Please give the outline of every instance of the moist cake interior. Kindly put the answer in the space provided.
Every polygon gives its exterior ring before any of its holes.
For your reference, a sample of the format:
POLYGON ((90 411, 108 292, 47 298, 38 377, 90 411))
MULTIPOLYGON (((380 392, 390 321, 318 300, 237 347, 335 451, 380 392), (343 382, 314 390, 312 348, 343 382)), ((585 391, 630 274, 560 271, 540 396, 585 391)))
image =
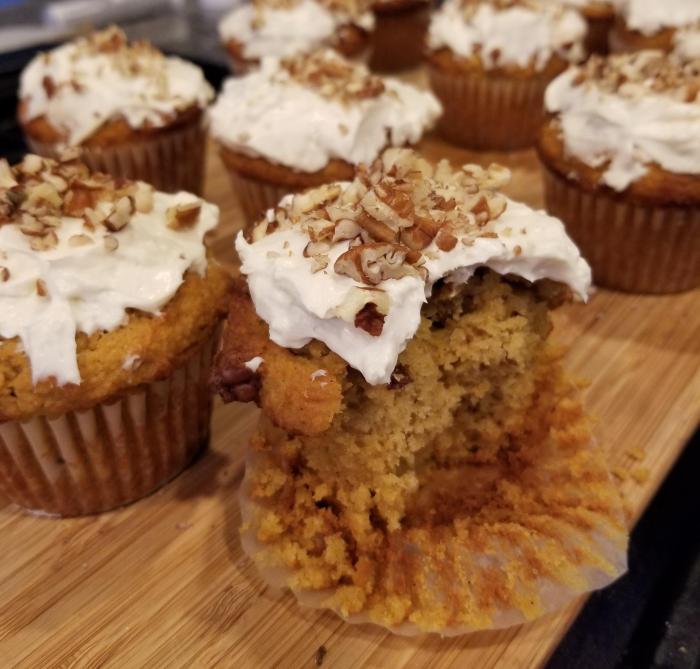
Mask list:
MULTIPOLYGON (((372 386, 349 367, 343 381, 343 402, 329 429, 313 437, 288 433, 264 417, 252 442, 242 497, 245 517, 244 542, 264 572, 283 569, 285 583, 299 593, 316 593, 312 601, 352 618, 356 616, 391 627, 446 632, 512 624, 543 614, 577 593, 606 582, 624 568, 625 530, 618 498, 579 401, 577 386, 562 373, 559 353, 548 340, 551 308, 568 299, 568 289, 552 281, 530 283, 482 269, 465 285, 437 284, 423 309, 420 328, 401 355, 390 385, 372 386)), ((321 343, 313 342, 294 354, 319 362, 319 376, 330 351, 321 343)))

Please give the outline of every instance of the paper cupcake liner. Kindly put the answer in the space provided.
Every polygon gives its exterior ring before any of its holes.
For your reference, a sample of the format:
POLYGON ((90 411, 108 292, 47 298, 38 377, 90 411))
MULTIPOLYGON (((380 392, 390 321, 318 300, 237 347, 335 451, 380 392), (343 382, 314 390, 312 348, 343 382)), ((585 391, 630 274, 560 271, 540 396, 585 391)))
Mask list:
MULTIPOLYGON (((272 588, 290 589, 300 604, 309 608, 330 610, 350 624, 375 624, 395 634, 410 637, 432 632, 444 637, 451 637, 488 629, 502 629, 532 621, 519 609, 501 606, 489 610, 482 625, 453 625, 429 629, 410 620, 392 626, 376 620, 367 612, 348 614, 333 603, 334 589, 311 590, 294 588, 294 571, 280 563, 271 553, 270 546, 259 541, 256 536, 255 529, 258 518, 265 513, 265 508, 250 497, 250 473, 255 467, 256 455, 249 448, 246 459, 246 473, 239 492, 239 501, 243 526, 241 533, 241 545, 245 554, 254 562, 263 581, 272 588)), ((552 531, 572 555, 591 552, 593 558, 589 563, 577 566, 574 571, 565 569, 566 577, 560 579, 540 578, 534 587, 535 596, 540 598, 540 616, 561 609, 585 593, 607 586, 627 571, 627 552, 628 540, 621 508, 617 519, 609 518, 602 514, 597 529, 579 527, 573 523, 569 528, 561 528, 560 519, 552 519, 552 531)), ((440 558, 425 556, 421 561, 422 548, 406 539, 404 545, 406 568, 415 567, 404 574, 409 583, 433 583, 435 604, 451 601, 452 593, 443 589, 451 585, 442 581, 440 559, 445 559, 450 572, 454 570, 453 562, 463 563, 465 570, 461 575, 478 589, 485 586, 483 576, 479 572, 481 568, 501 570, 508 559, 528 559, 517 555, 521 549, 502 542, 497 550, 485 544, 480 552, 454 541, 445 550, 445 554, 440 558), (420 575, 415 570, 416 560, 421 560, 420 575)), ((595 443, 591 441, 590 449, 599 449, 595 443)), ((518 584, 510 585, 516 591, 518 584)), ((413 595, 420 602, 420 595, 413 595)), ((546 472, 547 463, 542 468, 546 472)), ((594 522, 592 515, 588 520, 594 522)))
MULTIPOLYGON (((94 171, 108 173, 115 177, 142 180, 153 185, 158 191, 173 192, 183 190, 201 195, 203 185, 206 138, 205 128, 200 118, 197 121, 171 130, 164 131, 146 139, 117 146, 99 147, 82 147, 82 160, 94 171)), ((40 142, 30 137, 26 137, 27 144, 32 152, 49 157, 57 157, 58 151, 54 144, 40 142)))
POLYGON ((234 191, 237 195, 246 223, 252 224, 260 220, 267 210, 276 206, 285 195, 301 190, 282 186, 244 176, 238 172, 228 169, 229 176, 234 191))
POLYGON ((398 8, 392 11, 375 11, 375 27, 372 37, 372 50, 369 62, 371 69, 380 72, 394 72, 417 67, 421 64, 423 57, 423 51, 430 14, 430 4, 425 2, 419 3, 402 9, 398 8))
POLYGON ((216 338, 215 335, 196 351, 189 360, 168 378, 138 387, 115 401, 105 402, 87 410, 69 412, 55 417, 39 416, 24 422, 15 421, 0 423, 0 490, 13 502, 30 511, 53 516, 74 516, 98 513, 128 504, 153 492, 178 475, 208 443, 211 406, 208 378, 216 338))
POLYGON ((544 166, 545 199, 548 212, 564 221, 568 232, 577 244, 592 268, 594 281, 597 285, 618 290, 643 293, 674 293, 700 286, 700 208, 673 206, 662 207, 632 203, 603 191, 589 192, 544 166))
POLYGON ((433 90, 442 103, 444 110, 439 126, 440 132, 448 141, 467 148, 502 150, 523 148, 533 146, 543 119, 543 97, 549 79, 542 77, 518 78, 492 77, 464 72, 446 72, 434 66, 429 66, 429 78, 433 90))

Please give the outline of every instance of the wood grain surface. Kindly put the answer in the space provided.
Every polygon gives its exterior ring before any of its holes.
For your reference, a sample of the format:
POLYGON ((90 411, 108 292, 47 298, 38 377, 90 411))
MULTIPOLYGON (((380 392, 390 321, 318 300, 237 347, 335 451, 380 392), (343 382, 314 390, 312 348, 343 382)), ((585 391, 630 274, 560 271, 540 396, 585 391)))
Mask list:
MULTIPOLYGON (((583 601, 531 624, 502 631, 445 640, 432 636, 409 639, 394 637, 372 626, 348 626, 331 614, 299 608, 290 594, 270 590, 261 583, 251 562, 242 555, 238 539, 239 515, 236 494, 242 475, 242 455, 257 412, 246 405, 216 406, 214 417, 211 449, 184 474, 153 496, 122 510, 84 519, 54 520, 27 516, 0 497, 0 667, 231 667, 249 669, 312 667, 355 668, 540 667, 575 617, 583 601)), ((598 291, 588 305, 568 306, 557 313, 555 335, 569 347, 568 366, 591 380, 586 399, 589 410, 599 417, 597 433, 615 467, 633 522, 644 509, 700 420, 700 290, 676 296, 647 297, 598 291), (639 467, 649 469, 646 482, 639 467)), ((510 194, 538 207, 543 201, 537 162, 532 151, 506 155, 471 155, 429 137, 421 147, 431 159, 446 156, 456 162, 502 161, 514 170, 510 194)), ((217 256, 233 264, 232 235, 241 224, 236 202, 215 152, 210 150, 206 196, 222 207, 222 224, 211 240, 217 256)))

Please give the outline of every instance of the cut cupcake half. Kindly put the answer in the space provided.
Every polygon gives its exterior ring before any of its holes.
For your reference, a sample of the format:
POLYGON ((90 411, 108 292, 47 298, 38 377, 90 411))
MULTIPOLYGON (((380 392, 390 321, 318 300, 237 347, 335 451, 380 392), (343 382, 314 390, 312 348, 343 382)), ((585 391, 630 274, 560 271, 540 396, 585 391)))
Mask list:
POLYGON ((581 406, 578 389, 561 368, 561 354, 550 341, 550 309, 587 292, 591 272, 557 220, 504 198, 496 189, 508 176, 501 168, 454 170, 445 161, 434 167, 408 150, 391 150, 349 183, 338 184, 290 198, 237 244, 247 282, 236 292, 212 379, 225 400, 256 401, 262 408, 261 422, 251 441, 241 495, 244 547, 269 582, 290 587, 302 603, 331 609, 351 622, 372 622, 404 634, 427 632, 454 634, 521 623, 561 606, 580 593, 608 584, 625 570, 627 534, 619 498, 581 406))

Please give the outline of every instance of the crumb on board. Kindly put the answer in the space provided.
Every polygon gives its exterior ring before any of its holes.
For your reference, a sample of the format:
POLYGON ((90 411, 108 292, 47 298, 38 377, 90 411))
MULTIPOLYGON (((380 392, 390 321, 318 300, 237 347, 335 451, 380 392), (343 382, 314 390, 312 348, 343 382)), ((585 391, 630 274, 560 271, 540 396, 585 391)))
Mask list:
POLYGON ((634 460, 640 461, 644 460, 646 454, 643 450, 637 447, 633 447, 626 450, 626 454, 630 456, 634 460))
POLYGON ((315 663, 317 667, 322 667, 325 657, 328 651, 324 645, 320 645, 316 651, 315 656, 315 663))

